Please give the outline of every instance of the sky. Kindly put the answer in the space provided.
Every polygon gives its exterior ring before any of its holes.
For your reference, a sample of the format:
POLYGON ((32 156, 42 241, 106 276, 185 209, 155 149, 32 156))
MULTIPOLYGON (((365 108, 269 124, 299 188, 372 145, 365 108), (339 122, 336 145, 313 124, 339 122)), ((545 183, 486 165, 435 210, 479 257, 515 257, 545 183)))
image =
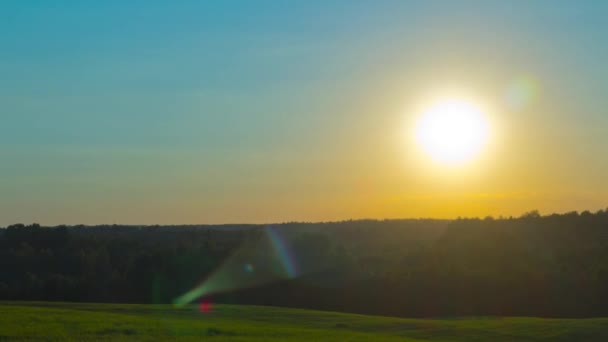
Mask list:
POLYGON ((271 222, 433 217, 514 216, 533 209, 546 213, 608 208, 608 96, 608 3, 604 1, 165 1, 9 1, 0 2, 0 226, 16 223, 67 224, 112 224, 267 223, 271 222), (483 105, 492 124, 491 140, 478 157, 461 167, 437 165, 412 142, 412 124, 428 99, 455 91, 467 93, 483 105))

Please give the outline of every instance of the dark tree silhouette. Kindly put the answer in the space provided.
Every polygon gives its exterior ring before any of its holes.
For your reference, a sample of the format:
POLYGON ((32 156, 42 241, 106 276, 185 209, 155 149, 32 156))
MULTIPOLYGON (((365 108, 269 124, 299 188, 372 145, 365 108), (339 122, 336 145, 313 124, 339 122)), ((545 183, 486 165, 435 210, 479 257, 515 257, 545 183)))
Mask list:
POLYGON ((273 230, 283 241, 269 240, 267 227, 254 225, 190 226, 73 226, 46 227, 18 224, 0 230, 0 300, 46 300, 112 302, 169 303, 218 272, 246 272, 230 276, 234 284, 214 292, 211 299, 217 302, 287 306, 376 314, 409 316, 484 315, 522 315, 582 317, 608 315, 608 209, 595 212, 571 213, 542 216, 535 210, 516 218, 459 219, 454 221, 432 220, 364 220, 327 223, 287 223, 273 226, 273 230), (294 275, 274 278, 267 276, 284 266, 287 257, 291 258, 294 275))

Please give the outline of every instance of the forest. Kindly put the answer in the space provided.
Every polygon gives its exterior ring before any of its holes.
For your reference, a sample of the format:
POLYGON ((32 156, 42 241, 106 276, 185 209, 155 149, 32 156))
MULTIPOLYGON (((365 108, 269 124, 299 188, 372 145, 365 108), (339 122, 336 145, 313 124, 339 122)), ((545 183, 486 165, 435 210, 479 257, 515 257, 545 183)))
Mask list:
POLYGON ((460 218, 453 220, 414 219, 402 220, 357 220, 317 223, 286 223, 271 225, 104 226, 50 226, 16 224, 0 229, 0 300, 17 300, 132 303, 187 303, 194 302, 266 305, 409 317, 492 316, 588 317, 608 315, 608 209, 594 213, 586 211, 542 216, 536 210, 515 218, 460 218))

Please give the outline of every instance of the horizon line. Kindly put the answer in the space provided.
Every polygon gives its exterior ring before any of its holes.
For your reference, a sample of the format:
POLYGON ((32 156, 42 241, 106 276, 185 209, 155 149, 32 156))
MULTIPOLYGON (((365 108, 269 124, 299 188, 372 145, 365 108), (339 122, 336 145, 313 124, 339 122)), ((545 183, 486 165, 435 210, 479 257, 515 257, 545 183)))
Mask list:
POLYGON ((85 227, 116 226, 141 227, 150 227, 159 226, 166 227, 189 226, 266 226, 292 224, 325 224, 364 221, 375 221, 379 222, 392 221, 418 221, 422 220, 441 221, 476 220, 484 220, 488 219, 495 220, 505 220, 518 219, 532 216, 542 218, 554 216, 561 216, 575 214, 579 216, 586 213, 594 215, 608 212, 608 207, 594 211, 588 210, 574 210, 562 212, 555 212, 543 215, 540 211, 535 209, 524 212, 518 216, 510 215, 503 215, 495 216, 491 215, 483 216, 459 216, 451 218, 418 217, 387 218, 352 218, 339 220, 317 221, 290 221, 258 223, 178 223, 161 224, 159 223, 143 224, 115 223, 104 223, 86 224, 82 223, 74 224, 61 224, 47 225, 34 222, 28 224, 20 222, 9 224, 5 226, 0 226, 0 229, 5 229, 9 227, 18 225, 29 226, 37 225, 41 227, 59 227, 63 226, 70 227, 85 227))

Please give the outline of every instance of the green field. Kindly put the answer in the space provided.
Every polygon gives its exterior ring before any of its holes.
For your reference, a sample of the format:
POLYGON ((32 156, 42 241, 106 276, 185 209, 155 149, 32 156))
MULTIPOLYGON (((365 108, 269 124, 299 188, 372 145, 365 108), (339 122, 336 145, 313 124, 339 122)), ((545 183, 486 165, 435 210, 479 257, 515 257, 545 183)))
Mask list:
POLYGON ((43 340, 47 341, 62 340, 199 340, 204 339, 238 341, 253 340, 300 340, 304 341, 323 340, 350 341, 382 340, 429 341, 608 341, 608 318, 588 319, 493 318, 436 319, 431 320, 391 318, 306 310, 250 306, 217 305, 208 313, 202 313, 194 306, 184 309, 176 309, 167 305, 134 305, 25 302, 0 302, 0 341, 11 340, 43 340))

